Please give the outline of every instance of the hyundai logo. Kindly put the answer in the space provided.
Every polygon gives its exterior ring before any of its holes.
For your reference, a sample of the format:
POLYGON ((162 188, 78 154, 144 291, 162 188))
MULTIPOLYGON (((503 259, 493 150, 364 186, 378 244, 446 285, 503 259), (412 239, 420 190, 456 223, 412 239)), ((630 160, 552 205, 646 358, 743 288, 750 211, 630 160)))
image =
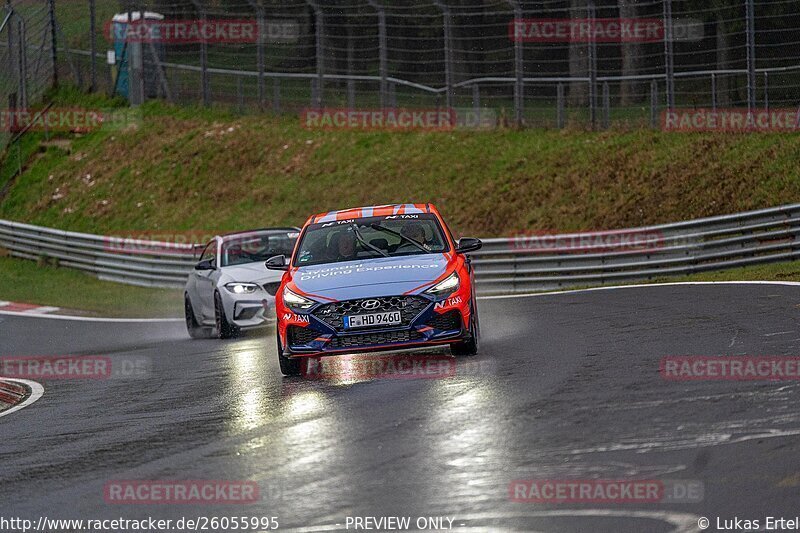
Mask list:
POLYGON ((370 300, 366 300, 361 303, 361 307, 366 310, 375 310, 381 307, 381 303, 379 300, 373 299, 368 299, 370 300))

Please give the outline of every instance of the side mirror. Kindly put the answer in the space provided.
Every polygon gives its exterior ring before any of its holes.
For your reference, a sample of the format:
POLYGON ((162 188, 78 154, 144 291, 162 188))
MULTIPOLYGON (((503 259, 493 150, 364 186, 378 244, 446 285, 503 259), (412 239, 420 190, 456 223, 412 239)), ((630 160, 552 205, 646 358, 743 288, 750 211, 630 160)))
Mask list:
POLYGON ((284 255, 277 255, 279 256, 274 256, 267 260, 265 263, 266 268, 269 270, 288 271, 289 266, 284 255))
POLYGON ((482 243, 479 239, 473 238, 463 238, 458 241, 456 249, 457 253, 463 254, 471 252, 476 251, 482 248, 482 243))
POLYGON ((202 271, 215 270, 216 268, 213 264, 212 260, 208 259, 210 260, 206 260, 198 262, 195 266, 195 270, 200 271, 202 271))

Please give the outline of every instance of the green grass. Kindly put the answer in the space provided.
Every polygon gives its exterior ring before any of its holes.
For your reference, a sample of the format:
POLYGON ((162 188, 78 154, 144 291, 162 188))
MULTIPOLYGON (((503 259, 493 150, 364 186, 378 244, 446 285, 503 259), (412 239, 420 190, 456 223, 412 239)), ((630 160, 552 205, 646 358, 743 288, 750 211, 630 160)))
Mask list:
POLYGON ((653 281, 658 283, 665 282, 688 281, 791 281, 796 282, 800 281, 800 261, 761 264, 718 271, 700 273, 683 276, 678 276, 661 278, 653 281))
POLYGON ((80 310, 84 314, 108 317, 182 317, 182 291, 173 289, 157 289, 137 287, 99 280, 87 274, 71 269, 40 266, 31 261, 0 256, 0 300, 28 303, 61 307, 67 310, 80 310))
MULTIPOLYGON (((142 126, 122 131, 100 131, 80 136, 63 135, 72 145, 47 148, 26 162, 27 168, 0 202, 0 217, 53 227, 100 233, 136 231, 229 230, 276 225, 300 225, 309 214, 352 206, 412 201, 437 203, 458 235, 508 236, 527 231, 565 231, 624 228, 748 210, 800 200, 800 137, 790 134, 681 134, 639 129, 618 129, 604 132, 500 129, 492 131, 421 132, 313 131, 302 128, 297 117, 234 113, 227 109, 173 106, 155 101, 143 107, 142 126)), ((120 104, 66 90, 54 95, 56 105, 97 107, 120 104)), ((10 158, 2 164, 1 177, 15 160, 10 158)))

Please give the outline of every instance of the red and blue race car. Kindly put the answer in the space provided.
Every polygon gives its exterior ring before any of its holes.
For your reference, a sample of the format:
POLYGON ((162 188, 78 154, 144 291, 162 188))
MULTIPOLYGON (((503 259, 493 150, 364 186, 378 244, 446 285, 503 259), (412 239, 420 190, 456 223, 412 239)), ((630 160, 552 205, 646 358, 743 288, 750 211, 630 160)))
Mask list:
POLYGON ((473 269, 467 254, 482 248, 480 239, 464 238, 456 242, 437 209, 432 204, 401 204, 350 209, 311 216, 303 227, 291 258, 276 255, 266 262, 267 269, 286 270, 275 298, 277 321, 277 347, 281 371, 285 375, 299 375, 304 357, 410 348, 449 344, 453 355, 474 355, 478 352, 479 328, 473 269))

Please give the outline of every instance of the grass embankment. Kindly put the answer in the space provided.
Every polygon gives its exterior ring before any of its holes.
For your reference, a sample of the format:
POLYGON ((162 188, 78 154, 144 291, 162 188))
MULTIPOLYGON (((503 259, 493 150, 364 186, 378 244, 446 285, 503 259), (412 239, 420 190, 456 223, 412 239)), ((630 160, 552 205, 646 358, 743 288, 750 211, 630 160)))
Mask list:
MULTIPOLYGON (((102 233, 139 231, 232 230, 275 225, 300 225, 310 213, 360 205, 430 201, 438 204, 457 235, 508 236, 527 231, 569 231, 622 228, 742 211, 798 201, 800 197, 800 137, 790 134, 671 134, 648 130, 594 132, 576 131, 513 130, 397 133, 370 131, 310 131, 302 128, 297 118, 236 114, 226 110, 179 107, 154 102, 143 107, 141 125, 120 131, 99 131, 84 135, 61 134, 45 143, 43 133, 27 137, 22 153, 22 176, 13 176, 19 165, 13 150, 0 167, 0 186, 8 184, 0 199, 0 218, 72 230, 102 233)), ((57 106, 105 107, 119 104, 65 90, 53 97, 57 106)), ((775 265, 719 274, 764 279, 796 274, 790 264, 785 269, 775 265)), ((12 299, 4 282, 0 298, 12 299)), ((55 299, 40 303, 60 305, 55 299)))
MULTIPOLYGON (((31 160, 0 202, 0 217, 50 226, 96 232, 159 229, 238 229, 256 226, 299 224, 311 213, 352 206, 381 203, 430 201, 438 204, 457 234, 500 236, 531 230, 613 229, 735 212, 800 200, 800 137, 789 134, 724 135, 716 134, 670 134, 647 130, 601 132, 514 130, 398 133, 349 131, 307 131, 293 118, 258 115, 239 116, 225 111, 173 107, 156 102, 143 107, 143 125, 123 131, 102 131, 69 139, 70 145, 51 146, 31 160)), ((76 105, 74 95, 66 93, 64 105, 76 105)), ((89 105, 104 105, 95 99, 89 105)))
POLYGON ((48 266, 38 266, 35 262, 19 259, 0 257, 0 300, 5 300, 61 307, 67 310, 80 310, 83 314, 110 317, 181 317, 183 303, 181 290, 141 288, 107 281, 102 281, 82 272, 65 268, 56 268, 48 266))

